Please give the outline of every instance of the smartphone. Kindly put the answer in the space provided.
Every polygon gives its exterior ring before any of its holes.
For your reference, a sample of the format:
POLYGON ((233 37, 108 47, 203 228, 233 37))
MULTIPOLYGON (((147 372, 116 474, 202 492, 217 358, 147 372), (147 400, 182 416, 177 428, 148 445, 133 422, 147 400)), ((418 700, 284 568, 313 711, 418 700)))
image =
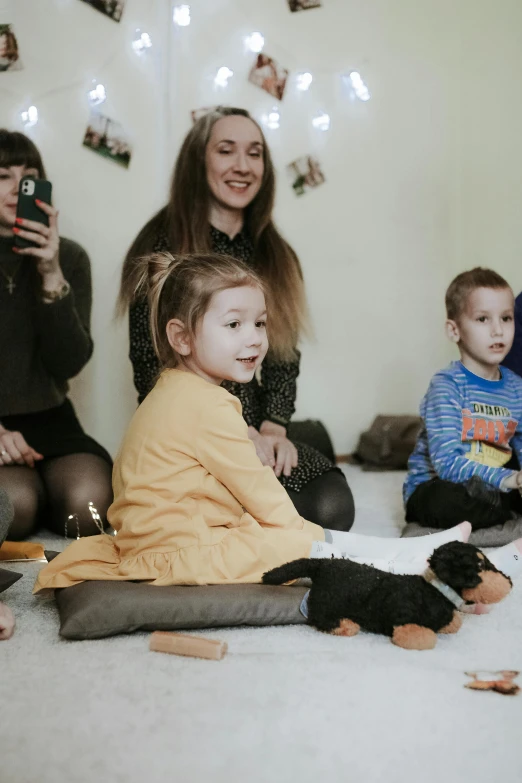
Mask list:
MULTIPOLYGON (((46 180, 29 177, 25 177, 20 180, 17 208, 16 217, 26 219, 41 223, 47 226, 49 225, 49 218, 35 203, 36 198, 51 205, 52 184, 46 180)), ((15 235, 15 246, 24 248, 37 246, 32 242, 15 235)))

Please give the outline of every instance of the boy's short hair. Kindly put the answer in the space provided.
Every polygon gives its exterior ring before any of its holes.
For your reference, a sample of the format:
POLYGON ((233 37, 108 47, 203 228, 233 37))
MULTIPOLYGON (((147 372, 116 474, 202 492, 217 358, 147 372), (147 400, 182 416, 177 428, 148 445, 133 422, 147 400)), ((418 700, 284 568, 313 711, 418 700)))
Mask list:
POLYGON ((472 292, 479 288, 502 289, 506 288, 510 289, 509 285, 505 279, 497 273, 492 270, 480 267, 477 267, 473 269, 459 274, 450 284, 446 292, 445 299, 447 318, 450 320, 456 320, 464 309, 467 299, 472 292))

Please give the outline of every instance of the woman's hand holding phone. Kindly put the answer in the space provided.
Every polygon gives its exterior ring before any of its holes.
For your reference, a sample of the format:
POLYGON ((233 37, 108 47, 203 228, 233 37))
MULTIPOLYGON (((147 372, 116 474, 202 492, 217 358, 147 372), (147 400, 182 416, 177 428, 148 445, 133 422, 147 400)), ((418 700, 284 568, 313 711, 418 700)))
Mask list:
POLYGON ((37 207, 49 217, 49 227, 39 222, 18 217, 13 232, 21 238, 33 243, 35 246, 23 247, 13 247, 15 254, 22 256, 31 256, 35 258, 37 263, 37 269, 44 282, 44 289, 53 289, 65 282, 59 262, 59 237, 57 223, 58 211, 52 206, 40 200, 35 200, 37 207))

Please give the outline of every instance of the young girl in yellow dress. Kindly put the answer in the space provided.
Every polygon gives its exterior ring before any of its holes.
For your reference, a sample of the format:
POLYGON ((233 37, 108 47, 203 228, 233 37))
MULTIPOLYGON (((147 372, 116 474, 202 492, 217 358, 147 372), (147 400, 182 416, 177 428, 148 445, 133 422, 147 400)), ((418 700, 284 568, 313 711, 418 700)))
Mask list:
MULTIPOLYGON (((229 257, 212 254, 173 257, 165 253, 143 259, 140 285, 148 290, 154 346, 163 368, 157 383, 133 416, 113 469, 114 501, 107 516, 117 536, 101 535, 77 540, 40 571, 34 591, 66 587, 85 580, 143 580, 156 585, 260 582, 264 571, 296 558, 344 556, 404 573, 422 572, 433 549, 448 540, 466 540, 470 531, 469 522, 430 536, 406 539, 384 539, 325 529, 300 517, 270 466, 263 466, 250 439, 238 399, 219 385, 225 380, 246 383, 252 379, 267 351, 270 328, 263 286, 256 274, 244 264, 229 257)), ((277 354, 278 334, 270 334, 272 350, 277 354)))

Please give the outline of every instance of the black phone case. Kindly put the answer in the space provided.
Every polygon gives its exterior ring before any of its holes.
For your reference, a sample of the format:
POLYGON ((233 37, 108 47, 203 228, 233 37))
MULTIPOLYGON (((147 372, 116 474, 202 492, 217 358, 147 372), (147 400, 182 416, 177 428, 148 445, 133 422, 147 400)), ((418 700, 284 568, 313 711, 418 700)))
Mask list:
MULTIPOLYGON (((36 198, 51 205, 52 185, 48 180, 35 179, 30 177, 25 177, 20 181, 17 207, 17 217, 34 221, 41 223, 47 226, 49 225, 49 218, 35 203, 36 198), (26 181, 32 181, 35 187, 33 195, 28 195, 23 192, 23 183, 26 181)), ((14 245, 21 248, 35 247, 36 244, 20 237, 15 235, 14 245)))

